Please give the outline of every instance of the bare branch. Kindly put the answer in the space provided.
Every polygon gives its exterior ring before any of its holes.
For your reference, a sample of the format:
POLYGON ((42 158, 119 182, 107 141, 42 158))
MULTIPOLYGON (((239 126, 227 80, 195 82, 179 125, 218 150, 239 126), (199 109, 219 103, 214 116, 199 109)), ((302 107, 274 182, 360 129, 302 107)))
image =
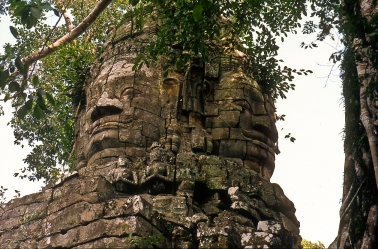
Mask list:
POLYGON ((61 11, 62 11, 64 19, 65 19, 67 30, 69 32, 71 32, 73 28, 72 25, 71 19, 67 12, 65 7, 63 7, 61 11))
POLYGON ((69 15, 67 12, 67 10, 62 2, 63 1, 56 1, 57 5, 61 12, 65 20, 66 26, 68 32, 71 32, 73 28, 70 16, 69 15))
POLYGON ((93 23, 112 1, 113 0, 100 0, 95 7, 87 17, 75 28, 70 32, 62 37, 52 44, 44 48, 29 55, 23 59, 23 63, 27 66, 31 65, 31 64, 40 59, 43 58, 57 50, 59 46, 64 45, 64 44, 72 41, 85 32, 89 26, 93 23))

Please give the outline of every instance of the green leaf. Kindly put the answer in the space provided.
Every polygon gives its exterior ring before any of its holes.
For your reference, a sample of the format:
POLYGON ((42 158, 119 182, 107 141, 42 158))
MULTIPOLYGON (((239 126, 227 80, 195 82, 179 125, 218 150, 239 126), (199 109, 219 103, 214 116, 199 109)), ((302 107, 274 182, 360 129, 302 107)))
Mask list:
POLYGON ((10 83, 8 87, 8 88, 10 92, 17 92, 21 90, 21 88, 19 84, 16 82, 14 81, 10 83))
POLYGON ((33 16, 30 16, 27 20, 27 29, 30 29, 36 25, 38 21, 38 19, 33 16))
POLYGON ((131 0, 130 2, 132 6, 136 6, 139 2, 139 0, 131 0))
POLYGON ((23 119, 31 108, 32 108, 32 101, 31 99, 27 101, 17 112, 17 116, 19 119, 23 119))
POLYGON ((46 100, 47 98, 48 102, 50 102, 50 104, 54 106, 55 104, 54 98, 53 98, 52 94, 51 94, 47 92, 46 93, 46 100))
POLYGON ((37 94, 38 98, 37 99, 38 106, 43 110, 47 110, 47 108, 44 102, 44 100, 42 96, 38 93, 37 94))
POLYGON ((34 99, 29 99, 29 100, 25 102, 24 107, 27 109, 25 110, 30 110, 32 108, 33 100, 34 99))
POLYGON ((30 8, 29 6, 25 6, 21 11, 21 22, 22 24, 26 24, 29 18, 30 12, 30 8))
POLYGON ((202 13, 202 6, 200 2, 196 3, 194 7, 193 11, 192 15, 193 14, 194 21, 197 22, 201 19, 202 13))
POLYGON ((18 33, 17 29, 13 26, 11 26, 9 27, 12 34, 17 40, 18 37, 18 33))
POLYGON ((46 94, 46 93, 42 88, 38 88, 40 89, 37 89, 37 91, 41 96, 46 94))
POLYGON ((36 87, 39 85, 39 79, 37 75, 36 74, 33 78, 32 84, 35 88, 36 87))
POLYGON ((25 69, 24 65, 21 60, 19 56, 18 55, 15 61, 15 65, 16 67, 22 74, 25 73, 25 69))
POLYGON ((60 12, 56 9, 53 9, 54 14, 59 17, 60 16, 60 12))
POLYGON ((7 93, 4 98, 4 102, 8 102, 6 101, 9 100, 11 96, 9 95, 11 94, 7 93))
POLYGON ((38 119, 40 119, 43 115, 42 109, 38 106, 40 105, 35 105, 33 111, 33 115, 38 119))
POLYGON ((6 80, 7 80, 9 76, 9 72, 6 70, 4 71, 0 71, 0 88, 3 90, 6 84, 6 80))
POLYGON ((38 7, 31 7, 30 11, 32 16, 36 18, 37 19, 39 19, 41 15, 42 11, 42 8, 38 7))

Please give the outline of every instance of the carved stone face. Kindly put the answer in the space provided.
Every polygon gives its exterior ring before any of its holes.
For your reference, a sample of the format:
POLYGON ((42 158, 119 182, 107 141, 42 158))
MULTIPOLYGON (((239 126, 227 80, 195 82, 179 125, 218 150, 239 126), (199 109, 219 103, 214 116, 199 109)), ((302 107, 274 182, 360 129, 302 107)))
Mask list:
POLYGON ((100 68, 99 73, 96 77, 88 79, 88 83, 85 88, 86 94, 86 108, 83 123, 84 136, 83 155, 89 163, 97 159, 124 156, 142 156, 148 145, 155 141, 159 140, 159 130, 163 124, 160 117, 159 94, 158 86, 159 76, 157 69, 155 68, 150 69, 146 68, 136 71, 131 70, 134 64, 135 58, 126 56, 119 56, 104 62, 100 68))
POLYGON ((278 137, 276 128, 274 122, 274 106, 267 96, 263 94, 260 86, 252 79, 243 73, 230 71, 223 73, 218 84, 214 84, 214 97, 213 101, 207 101, 205 109, 209 114, 206 119, 206 127, 211 129, 212 138, 220 156, 242 159, 245 167, 258 173, 261 173, 265 178, 270 179, 274 169, 275 145, 278 137))
MULTIPOLYGON (((213 155, 237 159, 247 168, 269 179, 274 171, 275 144, 277 140, 277 133, 274 121, 274 106, 255 81, 240 70, 240 65, 244 65, 244 57, 237 55, 232 63, 219 60, 211 65, 192 65, 187 72, 172 71, 164 78, 158 64, 132 71, 132 69, 140 51, 136 48, 144 46, 131 38, 120 42, 109 50, 111 54, 104 53, 101 59, 97 60, 86 80, 85 88, 86 98, 86 105, 80 119, 79 136, 77 140, 78 168, 91 164, 98 159, 102 160, 99 164, 110 161, 115 161, 122 157, 134 162, 144 159, 148 165, 151 146, 155 141, 174 155, 178 153, 191 153, 213 155)), ((217 54, 214 58, 221 58, 217 54)))

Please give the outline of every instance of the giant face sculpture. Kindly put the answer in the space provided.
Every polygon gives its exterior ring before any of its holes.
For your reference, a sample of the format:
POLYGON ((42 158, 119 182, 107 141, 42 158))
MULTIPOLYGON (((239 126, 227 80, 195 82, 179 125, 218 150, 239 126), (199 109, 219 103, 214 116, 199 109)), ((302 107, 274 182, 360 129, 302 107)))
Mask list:
POLYGON ((271 100, 263 94, 260 86, 241 68, 245 67, 243 54, 234 55, 234 65, 227 60, 218 60, 204 67, 195 64, 186 72, 172 71, 164 78, 159 65, 153 65, 149 68, 145 67, 133 72, 132 68, 140 52, 137 48, 143 46, 130 39, 117 43, 116 47, 110 50, 113 54, 104 53, 92 69, 85 86, 86 98, 86 106, 81 118, 81 126, 77 145, 79 168, 97 161, 104 162, 126 158, 134 163, 139 160, 154 161, 149 159, 151 146, 154 142, 175 155, 180 152, 184 153, 209 154, 238 159, 248 169, 262 175, 265 179, 270 179, 274 169, 275 145, 277 141, 277 132, 274 122, 274 106, 271 100))
POLYGON ((158 84, 160 80, 158 70, 155 68, 149 69, 145 67, 137 71, 132 70, 137 55, 134 52, 121 54, 105 59, 91 74, 88 78, 85 86, 86 98, 86 107, 81 119, 83 133, 78 144, 82 144, 79 150, 79 159, 90 164, 98 159, 113 158, 117 158, 121 156, 125 156, 132 159, 145 156, 146 148, 150 146, 153 141, 159 141, 160 135, 160 131, 165 129, 164 119, 160 118, 159 93, 158 84), (98 71, 98 75, 94 75, 94 71, 98 71))
POLYGON ((234 70, 222 72, 219 83, 214 85, 214 97, 213 101, 207 102, 209 113, 218 114, 206 117, 206 126, 211 129, 212 138, 216 149, 215 153, 221 156, 242 159, 245 167, 262 175, 265 178, 269 180, 274 170, 275 146, 278 137, 276 128, 274 122, 274 106, 267 96, 263 94, 261 89, 257 82, 242 72, 237 72, 234 70))

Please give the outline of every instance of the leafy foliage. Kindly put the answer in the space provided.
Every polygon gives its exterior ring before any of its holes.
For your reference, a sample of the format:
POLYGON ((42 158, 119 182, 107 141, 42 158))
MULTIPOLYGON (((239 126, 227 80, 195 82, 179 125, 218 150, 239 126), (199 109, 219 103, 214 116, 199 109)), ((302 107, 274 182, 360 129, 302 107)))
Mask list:
POLYGON ((319 241, 317 242, 312 242, 308 240, 302 239, 301 244, 302 248, 305 249, 324 249, 326 248, 323 243, 319 241))
MULTIPOLYGON (((2 93, 9 97, 20 92, 20 97, 12 99, 12 104, 16 110, 15 114, 10 123, 14 131, 16 145, 26 140, 33 149, 24 160, 27 165, 14 175, 31 181, 43 179, 48 182, 57 180, 65 171, 74 169, 74 157, 72 151, 74 143, 74 117, 76 109, 83 100, 82 86, 86 72, 93 62, 98 53, 98 49, 105 36, 102 25, 112 25, 122 18, 123 11, 110 8, 100 19, 101 23, 94 25, 81 37, 74 42, 63 47, 50 56, 42 59, 34 68, 32 77, 28 75, 27 83, 23 80, 14 80, 2 88, 2 93)), ((7 79, 11 73, 9 70, 12 66, 15 51, 23 52, 18 58, 26 56, 28 51, 32 51, 44 44, 48 44, 58 37, 66 33, 64 24, 54 28, 46 23, 48 13, 42 12, 40 18, 42 22, 38 22, 33 30, 19 25, 17 31, 18 37, 17 42, 14 46, 6 45, 5 54, 1 63, 4 69, 8 66, 8 70, 2 71, 3 78, 7 79)), ((78 17, 72 22, 75 26, 93 7, 96 1, 87 1, 84 7, 70 10, 78 17)), ((15 23, 20 24, 15 17, 15 23)), ((121 2, 118 7, 122 6, 121 2)))
POLYGON ((0 204, 5 203, 6 201, 6 197, 4 196, 6 192, 8 189, 3 187, 4 186, 0 186, 0 204))
MULTIPOLYGON (((99 53, 108 30, 124 21, 132 21, 137 28, 142 28, 147 19, 151 18, 159 24, 158 32, 147 48, 146 53, 141 55, 134 69, 158 60, 163 56, 167 58, 165 68, 186 69, 192 62, 205 63, 210 60, 210 52, 218 45, 227 53, 231 54, 236 49, 248 55, 253 65, 253 75, 262 86, 264 91, 275 98, 286 98, 285 93, 295 87, 291 82, 295 75, 306 75, 313 72, 303 69, 294 69, 282 65, 283 62, 276 59, 278 52, 277 38, 283 41, 288 34, 293 33, 301 26, 299 22, 302 16, 307 14, 305 0, 294 1, 280 0, 237 0, 233 1, 221 0, 134 0, 126 1, 116 0, 99 16, 96 23, 88 28, 84 34, 73 42, 59 47, 55 53, 31 65, 26 65, 23 59, 31 52, 46 47, 68 32, 65 25, 59 21, 71 16, 72 26, 77 27, 99 1, 82 1, 80 5, 73 1, 9 0, 5 2, 13 23, 9 30, 17 40, 15 45, 6 44, 4 54, 0 56, 0 94, 4 96, 4 101, 11 100, 15 110, 11 125, 14 129, 16 145, 26 140, 33 150, 24 161, 29 165, 22 169, 18 176, 32 180, 44 179, 48 182, 54 181, 67 170, 73 170, 75 166, 73 153, 74 137, 74 122, 76 110, 82 106, 84 98, 81 88, 87 69, 99 53), (52 25, 48 22, 53 16, 57 25, 52 25)), ((327 20, 329 12, 314 8, 313 15, 327 20)), ((313 25, 308 24, 306 30, 313 31, 313 25)), ((315 6, 323 1, 312 1, 315 6)), ((290 140, 295 140, 289 135, 290 140)))

